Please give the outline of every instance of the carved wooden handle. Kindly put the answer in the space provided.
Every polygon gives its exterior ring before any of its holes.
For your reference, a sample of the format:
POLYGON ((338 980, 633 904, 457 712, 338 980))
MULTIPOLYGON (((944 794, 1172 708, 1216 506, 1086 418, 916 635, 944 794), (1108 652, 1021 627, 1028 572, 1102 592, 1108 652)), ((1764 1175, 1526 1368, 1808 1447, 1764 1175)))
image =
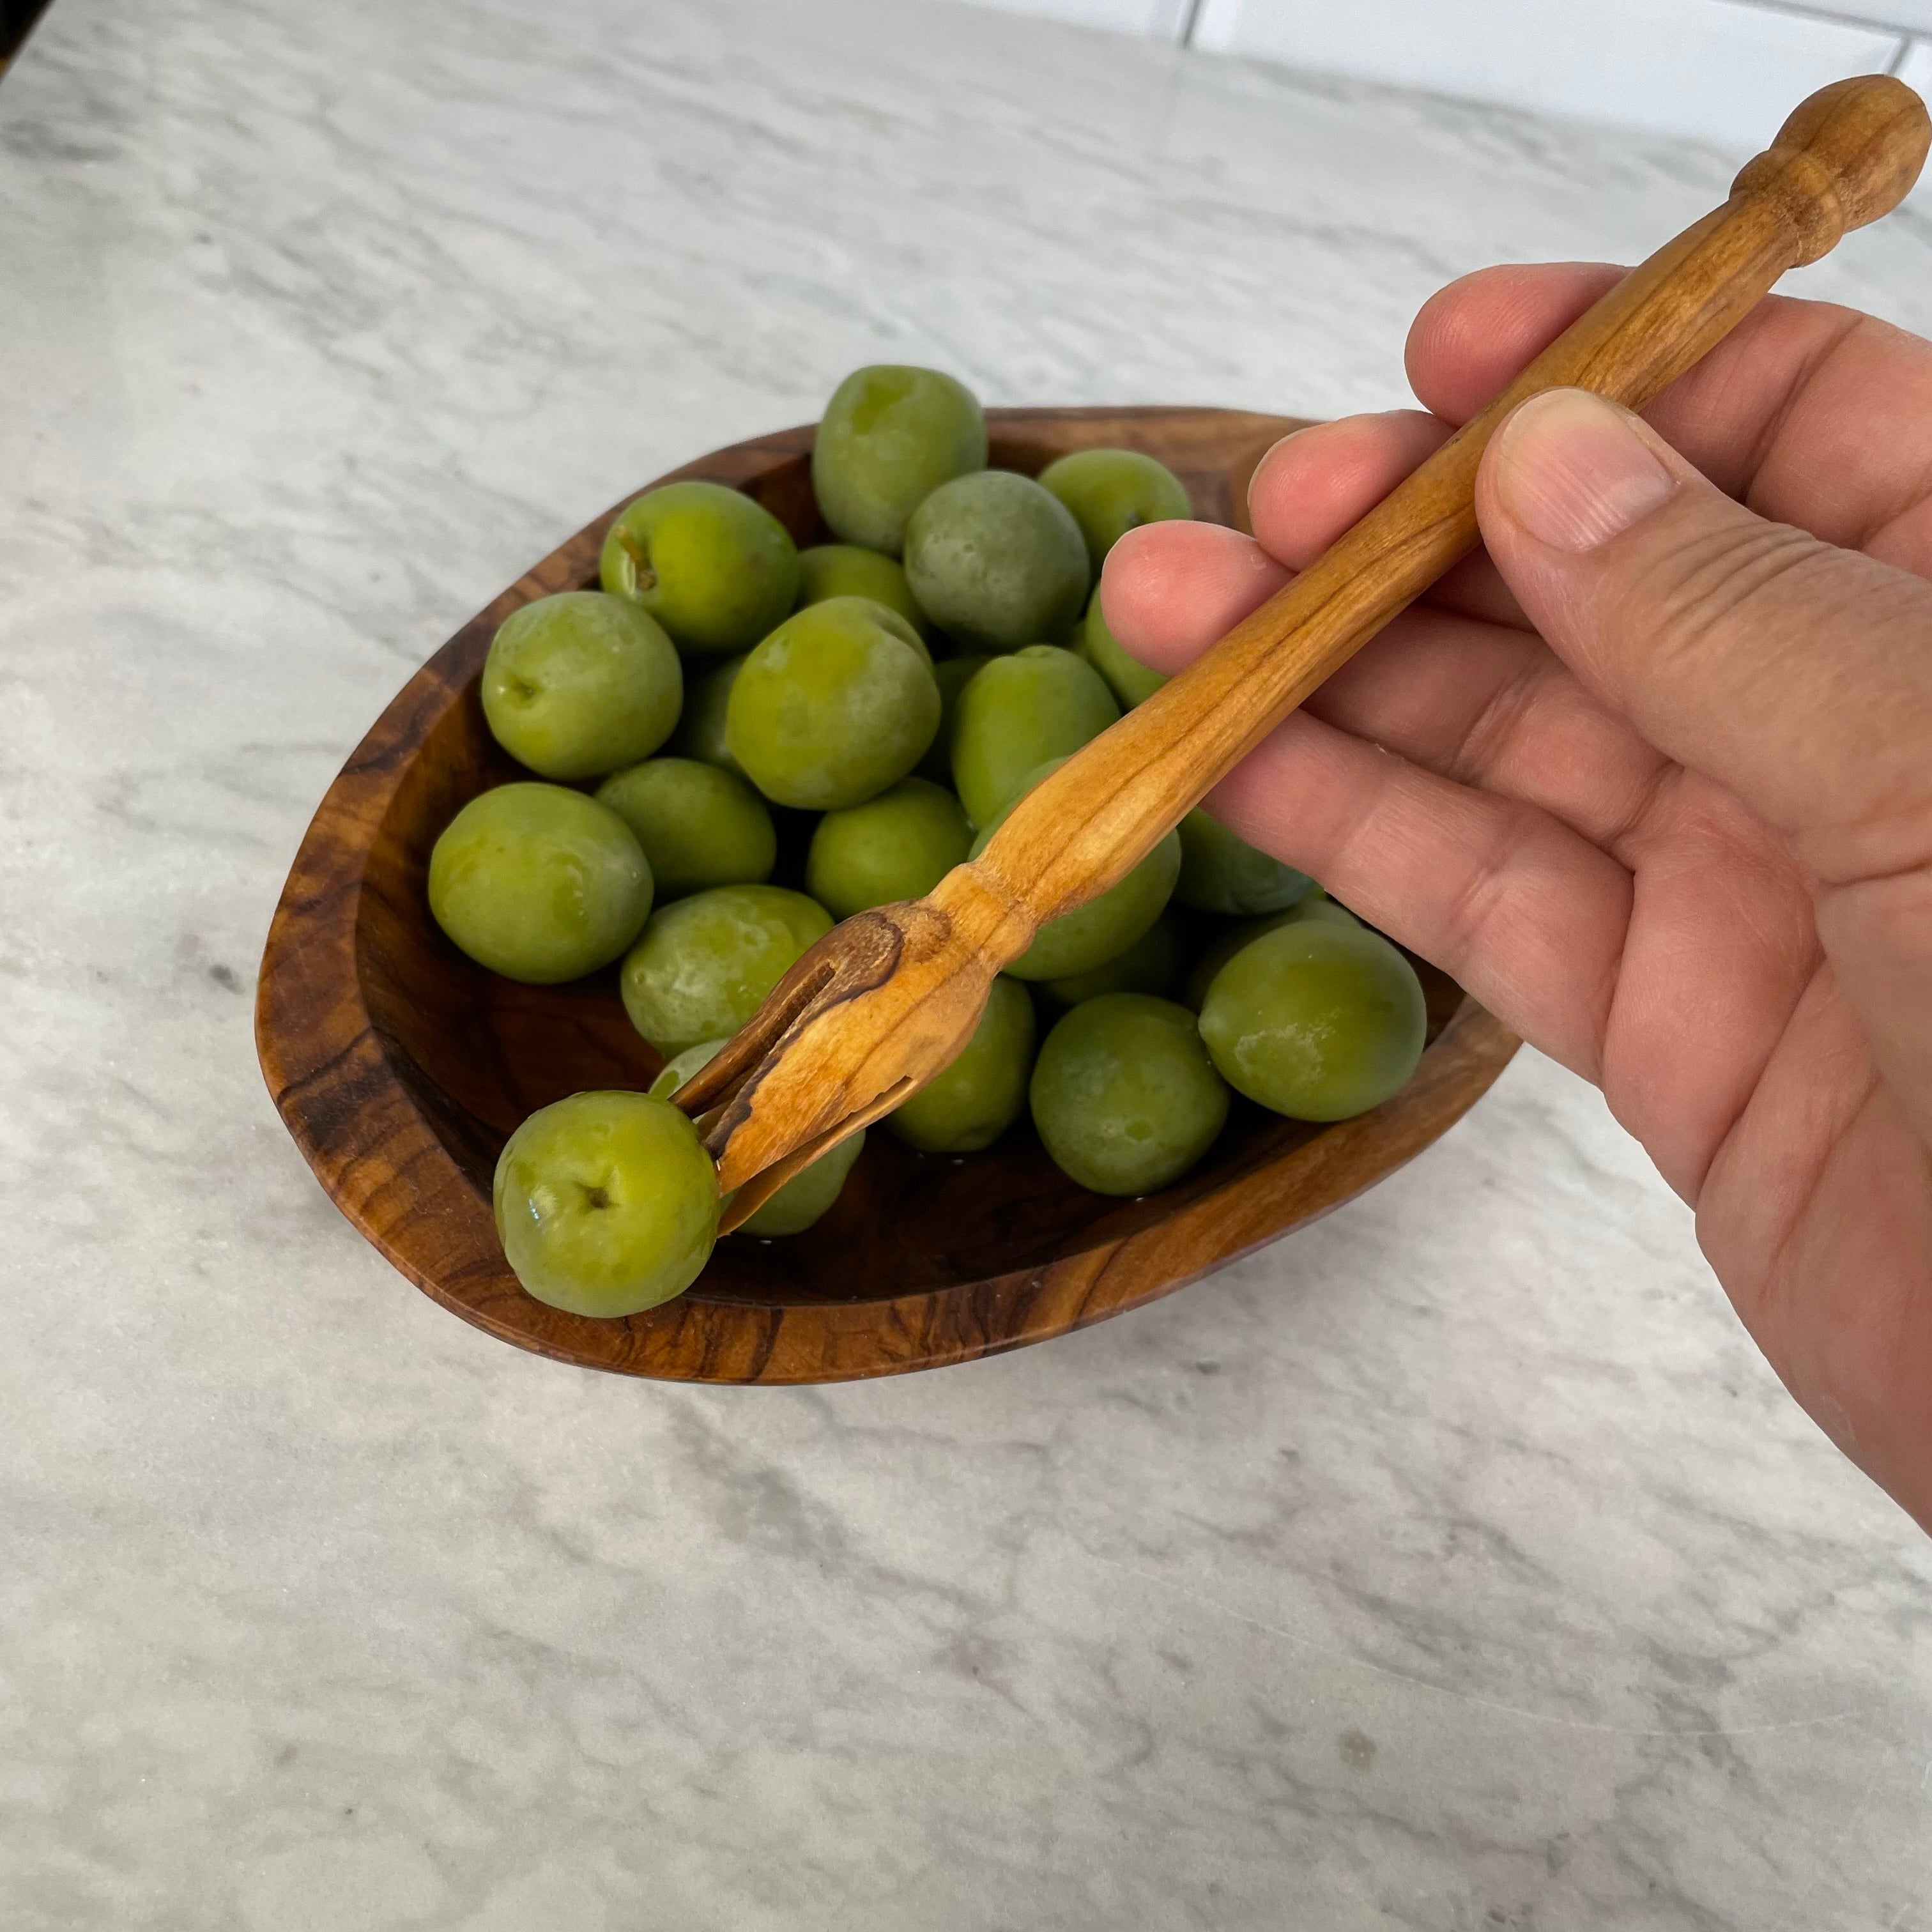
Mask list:
MULTIPOLYGON (((1479 541, 1472 494, 1480 457, 1496 427, 1526 397, 1554 387, 1583 387, 1637 409, 1715 346, 1790 268, 1819 260, 1842 236, 1893 208, 1915 182, 1928 152, 1928 116, 1917 94, 1898 80, 1872 76, 1837 82, 1810 98, 1789 118, 1774 145, 1740 172, 1729 200, 1632 272, 1532 363, 1505 391, 1299 575, 1185 670, 1058 769, 1016 808, 970 868, 973 885, 1003 909, 980 942, 1003 963, 1018 956, 1039 925, 1083 903, 1118 881, 1282 718, 1479 541)), ((968 882, 956 873, 935 898, 963 895, 968 882)))

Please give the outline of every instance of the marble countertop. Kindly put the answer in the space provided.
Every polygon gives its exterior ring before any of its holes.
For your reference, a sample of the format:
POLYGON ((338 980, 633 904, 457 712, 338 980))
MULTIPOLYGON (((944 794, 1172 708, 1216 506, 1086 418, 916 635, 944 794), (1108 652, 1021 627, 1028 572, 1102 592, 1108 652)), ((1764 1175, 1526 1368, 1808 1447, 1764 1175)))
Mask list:
MULTIPOLYGON (((1397 401, 1406 319, 1441 280, 1491 260, 1640 254, 1720 197, 1736 158, 1276 74, 932 0, 59 1, 0 92, 1 1192, 7 1333, 0 1359, 0 1924, 100 1932, 1000 1932, 1000 1928, 1922 1928, 1932 1922, 1932 1550, 1799 1414, 1743 1336, 1670 1198, 1591 1091, 1530 1053, 1436 1149, 1348 1210, 1165 1303, 1052 1345, 933 1375, 812 1390, 696 1389, 608 1379, 522 1356, 451 1318, 394 1275, 324 1199, 274 1117, 254 1064, 249 993, 271 907, 315 800, 392 690, 473 608, 625 490, 706 448, 811 416, 848 367, 882 358, 944 364, 994 402, 1187 400, 1319 413, 1397 401)), ((1907 212, 1801 278, 1812 288, 1932 328, 1932 225, 1907 212)))

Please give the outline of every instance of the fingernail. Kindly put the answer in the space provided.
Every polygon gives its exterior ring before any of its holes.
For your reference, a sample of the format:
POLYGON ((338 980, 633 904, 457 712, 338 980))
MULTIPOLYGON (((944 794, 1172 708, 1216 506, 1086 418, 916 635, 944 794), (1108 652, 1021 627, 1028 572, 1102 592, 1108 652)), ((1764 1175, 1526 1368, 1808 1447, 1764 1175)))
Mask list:
POLYGON ((1659 506, 1675 490, 1676 480, 1632 428, 1630 418, 1617 406, 1586 391, 1561 388, 1531 398, 1510 416, 1488 452, 1492 484, 1500 506, 1540 542, 1559 550, 1581 553, 1600 546, 1659 506))

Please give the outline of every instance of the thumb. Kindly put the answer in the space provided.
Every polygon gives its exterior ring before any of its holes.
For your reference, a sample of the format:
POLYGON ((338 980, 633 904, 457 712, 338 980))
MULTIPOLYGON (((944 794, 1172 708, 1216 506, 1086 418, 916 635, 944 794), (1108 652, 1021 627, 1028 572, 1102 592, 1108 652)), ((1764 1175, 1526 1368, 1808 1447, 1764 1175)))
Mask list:
POLYGON ((1576 674, 1678 764, 1715 780, 1782 832, 1813 881, 1819 934, 1842 988, 1864 1021, 1881 1066, 1928 1142, 1932 1142, 1932 1030, 1924 1022, 1932 976, 1932 583, 1760 518, 1718 490, 1635 416, 1588 393, 1565 389, 1533 398, 1511 415, 1485 453, 1476 496, 1486 544, 1530 620, 1576 674))
POLYGON ((1756 515, 1717 490, 1636 417, 1588 392, 1563 389, 1533 398, 1514 412, 1492 442, 1478 480, 1478 510, 1486 546, 1531 621, 1579 676, 1676 762, 1718 781, 1795 842, 1799 861, 1823 881, 1849 880, 1932 860, 1932 583, 1756 515))

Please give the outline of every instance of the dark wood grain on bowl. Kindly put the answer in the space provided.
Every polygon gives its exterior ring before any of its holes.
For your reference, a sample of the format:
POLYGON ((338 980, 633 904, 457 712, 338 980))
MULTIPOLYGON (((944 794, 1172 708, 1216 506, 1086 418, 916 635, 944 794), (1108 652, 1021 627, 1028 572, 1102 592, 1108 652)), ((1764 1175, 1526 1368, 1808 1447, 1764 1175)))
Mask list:
MULTIPOLYGON (((1517 1045, 1502 1025, 1425 964, 1432 1039, 1414 1082, 1390 1102, 1358 1120, 1316 1130, 1239 1105, 1209 1160, 1176 1186, 1134 1202, 1093 1196, 1059 1174, 1023 1124, 989 1152, 964 1160, 922 1156, 875 1132, 836 1208, 806 1235, 778 1243, 728 1238, 691 1292, 665 1307, 621 1322, 597 1322, 553 1310, 524 1294, 501 1257, 488 1201, 492 1168, 506 1136, 534 1108, 584 1088, 645 1086, 661 1063, 626 1020, 612 972, 568 987, 524 988, 481 970, 446 941, 427 912, 425 872, 433 840, 465 800, 518 772, 484 728, 477 682, 491 635, 510 611, 547 592, 592 584, 613 509, 550 555, 455 634, 394 698, 327 794, 302 845, 272 926, 257 992, 257 1046, 270 1091, 295 1140, 344 1214, 412 1282, 469 1321, 518 1346, 578 1364, 652 1377, 794 1383, 872 1376, 958 1362, 1060 1334, 1155 1298, 1326 1212, 1383 1178, 1442 1135, 1492 1083, 1517 1045)), ((1256 460, 1294 420, 1229 410, 1146 408, 990 412, 994 463, 1032 472, 1070 448, 1126 445, 1155 454, 1181 476, 1201 517, 1239 524, 1256 460)), ((809 426, 734 446, 673 472, 742 487, 772 508, 802 543, 824 539, 809 488, 809 426)))

